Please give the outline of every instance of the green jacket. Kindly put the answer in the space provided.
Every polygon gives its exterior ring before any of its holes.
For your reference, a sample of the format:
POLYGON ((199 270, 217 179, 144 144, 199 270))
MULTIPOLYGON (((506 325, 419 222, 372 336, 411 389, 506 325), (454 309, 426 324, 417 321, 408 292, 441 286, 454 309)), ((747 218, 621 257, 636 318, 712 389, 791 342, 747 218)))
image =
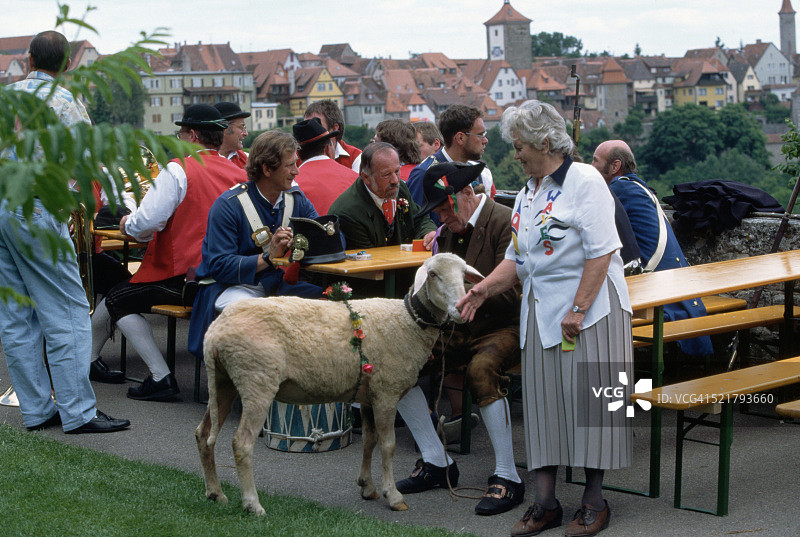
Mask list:
POLYGON ((393 231, 386 221, 382 211, 375 203, 369 193, 363 179, 360 177, 336 199, 329 209, 329 214, 336 214, 339 218, 340 228, 345 237, 347 249, 358 249, 409 243, 414 239, 422 239, 429 231, 435 231, 436 227, 428 215, 417 217, 420 207, 413 200, 405 182, 401 181, 399 187, 397 212, 394 221, 393 231))

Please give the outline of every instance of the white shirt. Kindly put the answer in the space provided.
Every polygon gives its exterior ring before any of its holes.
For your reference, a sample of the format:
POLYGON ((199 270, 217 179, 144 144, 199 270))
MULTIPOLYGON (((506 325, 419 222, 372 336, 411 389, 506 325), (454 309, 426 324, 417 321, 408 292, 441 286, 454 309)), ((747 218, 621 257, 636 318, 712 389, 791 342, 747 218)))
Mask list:
POLYGON ((473 230, 476 224, 482 210, 485 204, 486 198, 485 194, 482 193, 477 195, 480 199, 479 204, 466 224, 473 226, 473 230))
POLYGON ((177 162, 169 162, 154 180, 153 184, 143 198, 138 209, 129 215, 125 224, 125 232, 140 242, 146 242, 151 240, 156 232, 164 229, 169 219, 183 200, 187 192, 188 184, 185 169, 177 162))
MULTIPOLYGON (((492 189, 493 181, 493 177, 491 172, 487 165, 485 166, 480 175, 481 181, 484 186, 487 193, 491 193, 492 189)), ((441 148, 442 153, 449 162, 453 162, 452 156, 450 157, 445 148, 441 148)), ((466 163, 473 165, 478 164, 478 161, 471 160, 466 163)))
POLYGON ((530 296, 532 292, 536 306, 536 321, 544 349, 556 346, 562 342, 561 321, 572 308, 586 260, 600 257, 613 252, 606 279, 584 317, 582 328, 588 328, 610 313, 610 303, 608 295, 608 280, 612 281, 617 291, 622 308, 631 313, 631 308, 623 272, 623 264, 617 250, 622 247, 615 226, 615 206, 607 185, 597 170, 589 164, 573 163, 568 158, 564 165, 551 175, 546 176, 534 194, 535 182, 530 180, 526 188, 519 192, 515 201, 512 219, 512 240, 504 257, 515 262, 518 276, 523 288, 520 319, 520 344, 523 348, 526 342, 530 296))
MULTIPOLYGON (((338 141, 335 147, 335 151, 334 160, 342 156, 350 156, 346 149, 338 141)), ((355 171, 360 173, 361 154, 359 154, 354 160, 350 168, 355 171)))

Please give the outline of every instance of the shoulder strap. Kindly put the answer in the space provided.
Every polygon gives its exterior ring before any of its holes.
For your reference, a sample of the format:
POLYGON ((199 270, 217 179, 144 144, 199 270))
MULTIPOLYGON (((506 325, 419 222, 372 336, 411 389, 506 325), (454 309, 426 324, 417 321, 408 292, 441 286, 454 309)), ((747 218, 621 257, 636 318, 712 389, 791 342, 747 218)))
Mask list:
MULTIPOLYGON (((243 210, 253 232, 251 236, 257 246, 261 248, 265 253, 269 251, 269 245, 272 235, 268 227, 264 226, 247 192, 247 188, 244 188, 236 197, 242 206, 243 210)), ((288 227, 293 210, 295 198, 294 193, 288 191, 284 193, 284 211, 281 226, 288 227)))
POLYGON ((290 223, 290 219, 293 213, 295 198, 294 192, 288 191, 284 193, 284 209, 282 221, 282 227, 288 227, 290 223))
POLYGON ((621 178, 639 186, 648 196, 654 204, 656 208, 659 220, 659 237, 657 247, 644 269, 645 272, 653 272, 663 257, 667 242, 666 216, 658 200, 651 190, 639 182, 623 175, 621 178))

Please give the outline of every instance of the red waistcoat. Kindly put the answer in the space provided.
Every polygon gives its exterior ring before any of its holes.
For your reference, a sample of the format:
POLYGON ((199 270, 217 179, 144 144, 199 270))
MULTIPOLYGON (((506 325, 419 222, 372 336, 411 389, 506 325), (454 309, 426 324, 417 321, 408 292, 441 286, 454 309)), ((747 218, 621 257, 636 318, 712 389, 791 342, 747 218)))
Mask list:
MULTIPOLYGON (((214 151, 206 151, 202 153, 202 164, 193 158, 186 158, 183 165, 187 178, 187 190, 184 198, 168 221, 164 229, 156 233, 148 245, 141 266, 131 280, 132 284, 159 281, 185 274, 190 266, 198 267, 201 261, 202 242, 206 231, 208 213, 213 203, 221 194, 234 185, 247 180, 246 175, 242 170, 214 151)), ((177 159, 172 162, 181 163, 177 159)))
POLYGON ((330 158, 322 160, 307 161, 303 163, 295 180, 301 190, 314 206, 319 215, 326 215, 332 203, 358 178, 359 174, 352 170, 338 164, 330 158))
POLYGON ((342 141, 338 142, 347 152, 350 155, 348 156, 341 155, 335 159, 337 163, 352 169, 352 166, 357 157, 363 152, 354 146, 349 145, 342 141))
POLYGON ((241 150, 237 150, 235 154, 229 160, 234 164, 241 169, 244 169, 248 158, 248 154, 241 150))

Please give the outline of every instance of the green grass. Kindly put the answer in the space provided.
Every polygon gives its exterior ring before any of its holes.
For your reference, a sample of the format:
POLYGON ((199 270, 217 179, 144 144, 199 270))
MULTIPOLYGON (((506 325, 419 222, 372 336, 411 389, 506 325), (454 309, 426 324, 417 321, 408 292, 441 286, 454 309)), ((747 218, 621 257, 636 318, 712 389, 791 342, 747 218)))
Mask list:
POLYGON ((223 505, 205 500, 203 482, 199 476, 168 467, 128 460, 118 457, 60 443, 39 434, 30 433, 5 425, 0 425, 0 480, 0 536, 50 537, 71 536, 133 536, 137 537, 180 536, 246 537, 251 536, 409 536, 430 537, 455 535, 440 529, 408 526, 379 521, 343 509, 329 508, 298 498, 260 493, 261 501, 267 512, 267 517, 256 517, 242 512, 239 488, 222 483, 231 504, 223 505))

